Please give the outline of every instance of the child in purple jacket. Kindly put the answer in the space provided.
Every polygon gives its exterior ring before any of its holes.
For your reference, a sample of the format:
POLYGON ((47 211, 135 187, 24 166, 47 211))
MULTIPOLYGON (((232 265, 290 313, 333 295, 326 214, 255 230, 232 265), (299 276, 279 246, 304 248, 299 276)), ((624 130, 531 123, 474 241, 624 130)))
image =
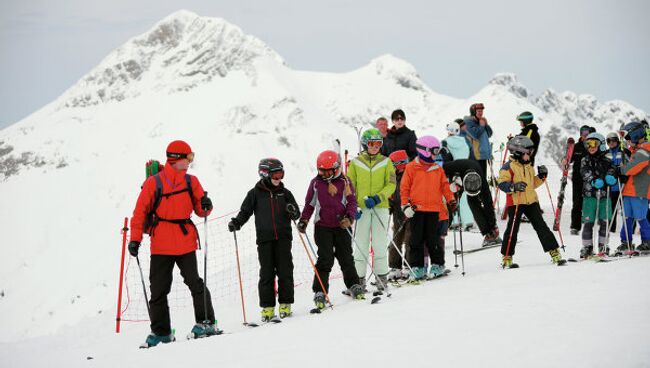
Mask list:
POLYGON ((345 284, 354 299, 365 299, 355 267, 352 252, 351 237, 348 231, 355 219, 357 204, 353 186, 347 177, 341 173, 341 162, 337 153, 333 151, 324 151, 317 158, 318 175, 311 180, 305 200, 305 205, 297 229, 304 234, 309 220, 314 213, 314 237, 317 247, 318 259, 316 265, 317 271, 323 283, 325 290, 323 290, 315 274, 312 287, 315 294, 314 301, 318 309, 325 309, 325 294, 329 289, 329 277, 335 257, 341 268, 345 284))

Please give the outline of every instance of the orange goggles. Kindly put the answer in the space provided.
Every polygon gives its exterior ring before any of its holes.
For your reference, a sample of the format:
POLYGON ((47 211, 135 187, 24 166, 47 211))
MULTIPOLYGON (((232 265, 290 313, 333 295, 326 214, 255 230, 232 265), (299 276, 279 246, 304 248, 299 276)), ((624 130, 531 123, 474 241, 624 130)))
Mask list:
POLYGON ((280 180, 284 178, 284 171, 273 171, 275 172, 271 172, 270 175, 271 179, 276 180, 280 180))
POLYGON ((595 148, 600 146, 602 144, 597 140, 588 140, 584 143, 587 148, 595 148))
POLYGON ((383 141, 368 141, 367 144, 368 147, 371 148, 379 148, 383 145, 383 141))
POLYGON ((176 160, 183 159, 187 159, 190 163, 193 162, 195 155, 193 152, 186 154, 177 153, 167 152, 167 157, 176 160))

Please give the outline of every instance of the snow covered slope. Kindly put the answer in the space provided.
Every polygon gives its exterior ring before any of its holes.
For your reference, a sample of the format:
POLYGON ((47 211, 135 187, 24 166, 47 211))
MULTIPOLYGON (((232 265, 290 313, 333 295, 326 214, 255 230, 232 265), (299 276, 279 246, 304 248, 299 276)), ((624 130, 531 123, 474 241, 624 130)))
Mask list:
MULTIPOLYGON (((217 216, 236 209, 248 188, 256 181, 256 165, 260 158, 273 155, 285 162, 287 185, 299 199, 303 198, 308 180, 315 174, 313 163, 318 152, 332 147, 332 140, 338 138, 353 155, 357 146, 355 127, 367 128, 379 116, 388 116, 395 107, 405 109, 408 125, 418 133, 444 136, 445 123, 467 114, 469 104, 480 101, 486 104, 486 115, 495 130, 495 146, 520 128, 513 118, 524 109, 534 112, 543 133, 553 132, 541 150, 540 162, 551 166, 565 136, 584 123, 610 128, 626 120, 644 117, 645 113, 619 100, 600 104, 592 97, 548 91, 536 98, 511 74, 500 74, 467 100, 438 94, 422 82, 412 64, 391 55, 380 56, 357 70, 340 74, 293 71, 280 56, 262 42, 221 19, 204 17, 182 10, 162 20, 149 31, 126 42, 55 101, 21 121, 0 131, 0 219, 4 233, 2 245, 4 265, 0 269, 0 324, 4 333, 0 340, 10 341, 55 333, 65 327, 106 322, 101 315, 113 313, 118 266, 121 219, 130 214, 144 176, 143 163, 150 158, 162 159, 169 140, 186 139, 197 154, 191 171, 197 175, 214 200, 217 216)), ((558 173, 552 168, 550 181, 558 181, 558 173)))

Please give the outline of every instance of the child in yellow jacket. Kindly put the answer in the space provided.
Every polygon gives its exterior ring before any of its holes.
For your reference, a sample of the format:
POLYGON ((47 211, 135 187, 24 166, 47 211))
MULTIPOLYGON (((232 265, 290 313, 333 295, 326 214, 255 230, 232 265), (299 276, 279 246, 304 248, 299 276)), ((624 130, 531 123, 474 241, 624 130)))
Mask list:
POLYGON ((508 207, 509 216, 506 230, 504 234, 501 251, 503 267, 514 268, 519 266, 511 260, 515 250, 521 217, 524 213, 530 221, 542 244, 544 251, 549 253, 554 263, 561 266, 567 262, 560 255, 558 242, 544 221, 535 189, 543 184, 548 174, 548 170, 543 165, 538 167, 538 172, 536 176, 530 160, 535 147, 531 139, 525 136, 515 136, 508 143, 508 148, 511 153, 510 160, 506 162, 500 171, 498 181, 500 190, 507 193, 512 193, 513 206, 508 207))

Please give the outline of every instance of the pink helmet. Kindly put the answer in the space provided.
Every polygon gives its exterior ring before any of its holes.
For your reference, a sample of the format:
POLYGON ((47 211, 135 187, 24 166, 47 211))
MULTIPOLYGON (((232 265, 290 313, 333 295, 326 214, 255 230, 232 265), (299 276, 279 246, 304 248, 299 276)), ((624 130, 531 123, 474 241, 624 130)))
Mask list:
POLYGON ((440 142, 436 137, 432 136, 423 136, 418 138, 416 142, 416 147, 418 154, 422 157, 427 158, 431 158, 433 154, 434 156, 437 155, 440 147, 440 142))

